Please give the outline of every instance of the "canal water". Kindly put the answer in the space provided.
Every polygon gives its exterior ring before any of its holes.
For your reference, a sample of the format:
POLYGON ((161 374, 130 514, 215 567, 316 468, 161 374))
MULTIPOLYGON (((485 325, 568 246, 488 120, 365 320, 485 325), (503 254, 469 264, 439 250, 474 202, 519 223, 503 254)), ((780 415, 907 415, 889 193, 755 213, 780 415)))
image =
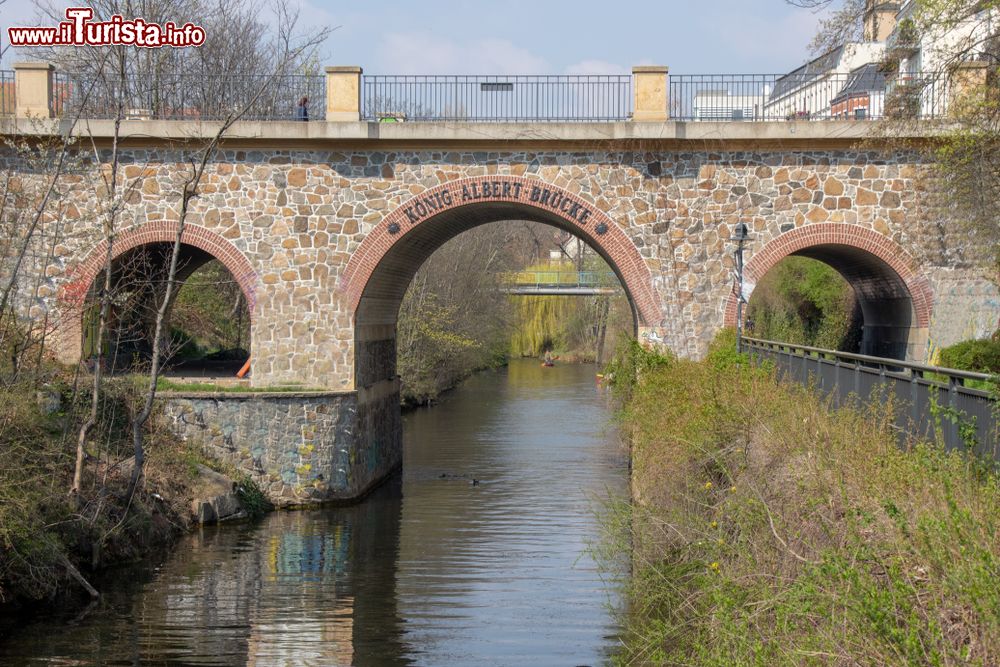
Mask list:
POLYGON ((405 414, 404 473, 353 507, 275 513, 256 524, 205 528, 184 539, 162 561, 106 574, 99 583, 106 598, 84 614, 77 610, 0 629, 0 664, 385 665, 595 665, 604 663, 617 644, 612 607, 617 604, 614 584, 604 582, 588 551, 600 537, 599 512, 604 499, 627 496, 627 458, 609 422, 609 398, 595 382, 595 366, 567 364, 544 369, 536 361, 522 360, 504 369, 477 374, 434 407, 405 414))

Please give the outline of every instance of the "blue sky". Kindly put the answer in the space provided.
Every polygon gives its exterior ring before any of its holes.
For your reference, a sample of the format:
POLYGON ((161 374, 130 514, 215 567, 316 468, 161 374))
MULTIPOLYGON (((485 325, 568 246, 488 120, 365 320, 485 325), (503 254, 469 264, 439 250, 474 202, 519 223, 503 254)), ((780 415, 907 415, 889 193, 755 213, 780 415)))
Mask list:
MULTIPOLYGON (((820 18, 810 11, 791 7, 782 0, 675 0, 616 2, 588 0, 504 0, 490 3, 452 0, 344 0, 340 1, 300 0, 303 24, 339 26, 327 46, 323 64, 359 65, 371 74, 447 74, 458 73, 507 74, 626 73, 635 64, 665 64, 675 73, 773 73, 791 70, 807 59, 807 45, 820 18)), ((31 0, 8 0, 0 8, 1 43, 6 44, 6 27, 12 24, 32 25, 35 12, 31 0)), ((6 64, 17 58, 17 53, 8 53, 6 64)), ((183 21, 197 17, 176 17, 183 21)))

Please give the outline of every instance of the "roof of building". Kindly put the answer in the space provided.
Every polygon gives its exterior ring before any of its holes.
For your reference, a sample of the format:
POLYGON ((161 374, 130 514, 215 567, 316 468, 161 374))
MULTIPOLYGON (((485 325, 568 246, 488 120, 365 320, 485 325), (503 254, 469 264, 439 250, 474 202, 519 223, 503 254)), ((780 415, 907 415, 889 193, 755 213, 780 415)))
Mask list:
POLYGON ((846 45, 840 45, 776 80, 771 95, 771 101, 779 98, 790 92, 807 84, 834 69, 840 60, 846 45))
POLYGON ((885 76, 876 63, 868 63, 852 71, 845 85, 831 101, 832 104, 863 94, 885 90, 886 85, 885 76))

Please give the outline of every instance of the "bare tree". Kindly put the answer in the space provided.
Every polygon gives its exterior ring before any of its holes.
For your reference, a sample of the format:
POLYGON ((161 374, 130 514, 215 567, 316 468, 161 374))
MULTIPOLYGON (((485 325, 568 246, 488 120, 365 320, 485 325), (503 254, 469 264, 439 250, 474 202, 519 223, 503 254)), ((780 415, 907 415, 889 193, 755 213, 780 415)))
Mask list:
POLYGON ((818 12, 823 11, 828 12, 820 21, 819 29, 808 47, 812 54, 821 54, 846 43, 860 41, 864 38, 864 17, 867 0, 786 0, 789 4, 818 12))
MULTIPOLYGON (((258 7, 241 0, 222 0, 210 5, 200 0, 133 4, 104 0, 94 8, 98 18, 133 12, 149 21, 165 22, 180 16, 194 16, 207 25, 208 37, 204 49, 144 49, 133 47, 84 47, 82 58, 78 50, 49 49, 44 54, 72 72, 81 87, 96 93, 74 99, 74 113, 84 116, 89 113, 113 118, 110 157, 105 163, 95 141, 90 141, 96 163, 108 165, 100 171, 100 212, 102 236, 106 240, 96 328, 93 334, 94 357, 89 416, 79 428, 71 497, 78 498, 85 460, 87 439, 98 421, 110 308, 115 293, 112 276, 115 238, 123 222, 129 196, 140 184, 141 176, 126 180, 121 175, 120 131, 122 122, 140 106, 147 105, 165 114, 174 108, 182 118, 196 111, 198 118, 205 114, 218 118, 215 133, 209 138, 191 141, 184 149, 190 166, 181 188, 178 227, 153 318, 152 344, 149 380, 144 399, 132 418, 133 464, 129 493, 133 493, 141 477, 144 460, 143 430, 152 412, 163 361, 168 354, 165 337, 169 309, 176 295, 181 241, 190 209, 206 169, 232 125, 252 112, 274 89, 282 90, 283 76, 313 56, 331 31, 325 27, 300 35, 297 12, 283 1, 273 6, 278 26, 271 33, 260 20, 258 7), (190 87, 196 82, 203 82, 193 95, 190 87)), ((47 9, 57 19, 53 6, 47 9)))
POLYGON ((273 54, 273 66, 269 69, 270 75, 256 82, 257 88, 250 91, 241 105, 235 107, 219 121, 214 134, 195 150, 189 152, 189 171, 182 185, 177 227, 169 262, 164 290, 157 309, 152 337, 152 356, 144 402, 132 419, 132 436, 134 452, 134 464, 129 488, 130 494, 134 492, 141 478, 144 459, 143 430, 153 410, 162 363, 162 347, 168 311, 178 288, 177 274, 183 236, 192 202, 199 194, 199 189, 205 170, 215 155, 221 142, 235 123, 242 119, 290 66, 299 61, 304 55, 313 53, 328 36, 330 31, 324 28, 301 36, 297 33, 298 14, 283 3, 278 11, 280 21, 273 45, 278 48, 273 54))
MULTIPOLYGON (((110 169, 98 171, 106 197, 98 199, 100 208, 99 212, 102 235, 106 243, 103 265, 103 284, 99 293, 99 311, 97 327, 94 337, 95 352, 91 390, 90 412, 78 431, 75 465, 70 495, 75 506, 80 505, 79 495, 86 455, 87 439, 97 422, 100 408, 102 375, 104 364, 103 351, 111 299, 111 270, 114 253, 114 243, 125 198, 121 195, 119 184, 120 153, 119 148, 121 124, 125 116, 125 99, 119 99, 114 117, 110 169)), ((119 72, 124 72, 127 58, 125 49, 115 46, 104 59, 116 63, 119 72)), ((96 164, 101 164, 100 152, 92 138, 91 144, 96 164)), ((121 189, 134 190, 136 183, 132 182, 131 187, 121 189)), ((75 111, 79 114, 85 104, 75 111)))
POLYGON ((398 363, 405 400, 418 403, 426 402, 472 371, 495 363, 507 353, 512 314, 509 300, 502 290, 502 274, 523 267, 525 251, 531 252, 531 245, 523 231, 536 223, 519 224, 500 223, 481 226, 461 234, 437 250, 418 270, 400 305, 397 335, 398 363))
MULTIPOLYGON (((121 100, 128 116, 137 118, 216 119, 238 109, 244 119, 292 118, 297 100, 303 95, 322 96, 323 77, 294 79, 294 75, 316 74, 317 55, 325 38, 302 45, 300 27, 293 34, 283 26, 298 25, 298 11, 289 0, 276 0, 267 6, 248 0, 186 0, 152 1, 100 0, 92 5, 95 20, 107 20, 111 15, 140 16, 148 22, 160 24, 191 20, 205 29, 207 37, 202 47, 181 49, 167 48, 154 49, 130 48, 121 68, 102 62, 99 55, 108 49, 102 46, 39 48, 36 55, 57 64, 58 68, 72 75, 71 104, 82 104, 78 94, 84 82, 94 85, 97 92, 88 99, 83 117, 112 117, 121 100)), ((51 21, 63 19, 64 6, 44 0, 39 5, 41 12, 51 21)), ((311 32, 329 34, 330 29, 321 27, 311 32)))
POLYGON ((299 31, 291 4, 275 6, 273 18, 249 0, 172 0, 168 3, 99 1, 98 19, 115 13, 160 22, 191 19, 205 26, 210 39, 203 49, 132 49, 121 47, 88 47, 31 53, 57 63, 56 93, 61 120, 36 119, 30 132, 17 134, 27 121, 4 117, 0 180, 0 447, 4 452, 0 474, 0 600, 12 593, 40 597, 52 593, 67 572, 92 593, 96 593, 67 558, 71 544, 64 542, 59 532, 73 523, 83 544, 92 538, 96 548, 128 521, 130 504, 143 475, 144 435, 151 414, 162 360, 171 351, 164 345, 168 311, 185 272, 177 273, 184 260, 178 254, 185 225, 207 166, 215 159, 219 143, 238 120, 263 113, 273 115, 289 98, 287 114, 291 118, 301 79, 292 76, 315 66, 317 52, 330 30, 299 31), (138 177, 122 165, 135 158, 122 153, 121 123, 152 100, 161 116, 203 119, 200 134, 177 143, 176 150, 188 166, 175 194, 181 213, 179 232, 157 263, 144 266, 148 258, 119 253, 117 240, 123 229, 142 222, 133 196, 148 172, 140 167, 138 177), (89 373, 78 367, 75 377, 45 359, 46 337, 57 324, 45 308, 58 287, 46 272, 70 246, 100 245, 104 241, 99 275, 85 303, 89 373), (132 384, 110 380, 112 323, 136 294, 154 294, 155 312, 143 315, 161 345, 152 356, 146 390, 134 401, 132 384), (123 457, 119 445, 125 444, 135 456, 125 501, 107 490, 123 457), (83 116, 111 120, 109 138, 87 137, 83 116), (113 430, 118 410, 127 409, 130 433, 126 444, 113 430), (84 406, 78 406, 76 391, 81 376, 89 389, 84 406), (92 189, 89 206, 80 205, 80 190, 92 189), (61 508, 70 472, 68 512, 61 508), (60 389, 65 381, 73 390, 69 399, 60 389), (57 407, 43 407, 53 393, 57 407), (63 429, 62 437, 52 437, 56 425, 63 429), (89 466, 102 474, 87 476, 89 466))

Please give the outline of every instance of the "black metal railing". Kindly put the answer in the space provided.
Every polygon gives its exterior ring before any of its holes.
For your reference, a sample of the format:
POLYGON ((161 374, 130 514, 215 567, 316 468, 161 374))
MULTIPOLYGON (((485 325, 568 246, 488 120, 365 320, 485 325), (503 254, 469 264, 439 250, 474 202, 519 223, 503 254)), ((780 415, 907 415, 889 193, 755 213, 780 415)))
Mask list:
POLYGON ((947 103, 947 83, 945 77, 932 73, 885 75, 873 65, 849 73, 797 72, 781 75, 746 74, 696 75, 669 75, 668 114, 673 120, 696 121, 867 120, 889 118, 936 118, 945 114, 947 103))
POLYGON ((994 378, 985 374, 937 367, 911 362, 829 350, 794 344, 743 337, 743 349, 756 361, 772 361, 781 376, 814 387, 830 397, 836 405, 845 405, 853 401, 871 402, 884 400, 888 392, 895 396, 897 403, 895 422, 901 433, 927 438, 941 437, 947 448, 964 448, 970 445, 963 437, 961 424, 974 425, 975 448, 978 454, 1000 459, 998 409, 992 390, 994 378))
MULTIPOLYGON (((934 73, 882 74, 874 63, 847 74, 800 70, 784 75, 669 75, 667 116, 677 121, 747 121, 913 119, 939 118, 946 114, 950 88, 948 78, 934 73)), ((516 122, 606 122, 630 120, 633 112, 633 77, 627 75, 500 76, 472 75, 363 75, 360 93, 361 119, 382 122, 421 121, 516 122)), ((216 120, 245 109, 242 119, 265 121, 298 119, 300 98, 307 97, 309 120, 324 120, 326 115, 326 77, 322 75, 253 75, 197 74, 167 71, 150 76, 98 79, 92 76, 58 72, 53 75, 53 107, 57 116, 79 113, 83 118, 114 119, 122 99, 124 116, 129 119, 216 120)), ((0 69, 0 114, 14 112, 14 72, 0 69)))
POLYGON ((529 121, 624 121, 632 114, 632 77, 628 75, 514 76, 459 75, 453 76, 412 75, 365 75, 362 81, 362 115, 365 120, 386 122, 401 121, 481 121, 496 122, 529 121))
POLYGON ((71 98, 74 88, 72 77, 66 73, 62 72, 54 72, 52 82, 53 87, 52 96, 52 107, 55 117, 60 118, 64 116, 67 104, 71 104, 71 98))
POLYGON ((174 120, 221 120, 239 111, 241 120, 262 121, 297 120, 299 101, 304 97, 308 98, 308 116, 310 120, 325 120, 326 77, 322 75, 201 75, 165 73, 151 77, 128 76, 124 78, 95 79, 87 76, 71 76, 66 79, 65 88, 54 87, 60 93, 55 96, 62 101, 59 115, 79 113, 80 117, 103 119, 116 118, 121 100, 124 118, 139 120, 153 119, 174 120))
POLYGON ((16 104, 15 93, 15 79, 13 70, 0 70, 0 115, 14 115, 16 104))

